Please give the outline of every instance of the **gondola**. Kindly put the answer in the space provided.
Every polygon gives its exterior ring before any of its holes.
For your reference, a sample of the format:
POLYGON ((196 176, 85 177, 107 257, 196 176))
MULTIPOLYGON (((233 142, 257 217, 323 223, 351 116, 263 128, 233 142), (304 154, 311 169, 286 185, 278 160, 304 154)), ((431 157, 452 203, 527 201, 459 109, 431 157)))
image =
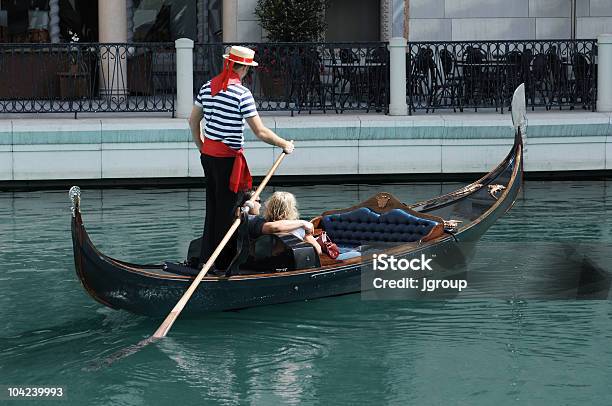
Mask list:
MULTIPOLYGON (((523 181, 523 138, 525 134, 524 97, 521 86, 515 93, 512 116, 515 126, 514 144, 504 160, 493 170, 475 182, 450 193, 410 205, 404 204, 390 194, 382 192, 352 207, 324 212, 313 221, 317 229, 324 229, 339 246, 354 247, 375 247, 377 253, 393 254, 397 258, 414 258, 427 255, 443 259, 451 273, 463 272, 474 254, 475 243, 515 202, 523 181)), ((230 273, 206 275, 191 298, 183 313, 198 314, 206 312, 239 309, 362 292, 363 273, 372 269, 372 255, 363 255, 341 261, 333 260, 325 255, 318 257, 311 246, 289 235, 269 235, 248 243, 246 251, 230 273)), ((123 309, 133 313, 154 316, 165 316, 179 300, 194 278, 185 265, 171 262, 154 265, 137 265, 109 257, 98 250, 89 237, 82 219, 80 190, 74 186, 70 192, 72 203, 72 237, 76 272, 86 291, 97 301, 113 309, 123 309)))

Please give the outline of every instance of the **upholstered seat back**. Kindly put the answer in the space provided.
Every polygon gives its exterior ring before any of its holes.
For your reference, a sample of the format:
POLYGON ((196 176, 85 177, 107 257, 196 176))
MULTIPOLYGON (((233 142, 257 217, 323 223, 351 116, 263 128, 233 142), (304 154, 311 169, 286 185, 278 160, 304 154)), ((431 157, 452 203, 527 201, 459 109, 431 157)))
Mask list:
POLYGON ((390 243, 419 241, 430 235, 433 229, 443 229, 443 225, 436 221, 415 216, 401 209, 393 209, 383 214, 379 214, 368 208, 362 207, 348 212, 325 215, 322 218, 323 227, 333 241, 338 244, 354 246, 374 242, 390 243))

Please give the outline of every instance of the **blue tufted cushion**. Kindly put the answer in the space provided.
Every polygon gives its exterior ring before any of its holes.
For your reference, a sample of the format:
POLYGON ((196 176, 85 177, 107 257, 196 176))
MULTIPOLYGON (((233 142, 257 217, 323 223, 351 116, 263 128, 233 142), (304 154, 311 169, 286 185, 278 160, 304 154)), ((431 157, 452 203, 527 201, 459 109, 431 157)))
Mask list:
POLYGON ((324 228, 332 240, 338 244, 353 246, 360 245, 367 242, 387 242, 392 243, 417 241, 425 237, 438 222, 414 216, 400 209, 394 209, 382 215, 375 212, 368 208, 361 208, 348 212, 323 216, 322 220, 324 228))

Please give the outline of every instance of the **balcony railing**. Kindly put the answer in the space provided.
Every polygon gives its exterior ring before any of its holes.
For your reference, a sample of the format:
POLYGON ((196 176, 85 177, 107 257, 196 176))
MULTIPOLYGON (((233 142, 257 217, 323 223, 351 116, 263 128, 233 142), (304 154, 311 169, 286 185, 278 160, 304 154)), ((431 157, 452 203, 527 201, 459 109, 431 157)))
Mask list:
MULTIPOLYGON (((244 81, 254 94, 259 110, 300 112, 305 111, 329 111, 340 112, 354 110, 386 112, 388 108, 389 82, 388 76, 389 54, 385 42, 374 43, 255 43, 246 45, 256 50, 256 56, 259 66, 250 70, 250 74, 244 81)), ((196 44, 194 52, 194 94, 204 82, 220 72, 222 68, 222 55, 227 53, 231 44, 196 44)))
MULTIPOLYGON (((512 92, 519 83, 526 83, 527 106, 543 108, 574 108, 595 109, 597 81, 596 40, 547 40, 540 41, 430 42, 411 42, 406 47, 406 96, 409 112, 493 108, 502 112, 509 108, 512 92)), ((0 113, 163 112, 174 114, 176 94, 176 50, 173 43, 99 44, 71 43, 67 44, 0 44, 0 113)), ((252 90, 260 111, 321 112, 367 111, 388 112, 390 91, 390 57, 386 42, 364 43, 261 43, 245 44, 255 49, 259 66, 251 70, 243 83, 252 90)), ((203 83, 221 71, 224 55, 232 44, 195 44, 193 71, 180 73, 194 76, 194 96, 203 83)), ((183 95, 190 97, 188 89, 183 95)))
POLYGON ((72 113, 97 112, 174 112, 176 85, 175 51, 173 43, 120 44, 71 43, 67 44, 0 44, 0 113, 72 113))
POLYGON ((509 107, 514 89, 521 83, 525 83, 527 103, 531 108, 542 107, 549 109, 555 107, 581 108, 594 110, 596 99, 596 40, 548 40, 542 41, 448 42, 422 42, 408 43, 407 62, 407 93, 408 105, 411 112, 422 110, 429 112, 438 109, 462 110, 466 108, 494 108, 503 111, 509 107))

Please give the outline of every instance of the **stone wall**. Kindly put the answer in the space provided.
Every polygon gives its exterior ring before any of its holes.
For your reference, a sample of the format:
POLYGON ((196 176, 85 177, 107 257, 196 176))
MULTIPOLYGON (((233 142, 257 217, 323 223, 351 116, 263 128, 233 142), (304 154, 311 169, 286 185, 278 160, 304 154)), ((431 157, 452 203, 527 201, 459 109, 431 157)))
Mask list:
MULTIPOLYGON (((416 41, 483 40, 556 39, 571 37, 570 0, 409 0, 409 40, 416 41)), ((612 0, 577 0, 577 38, 594 38, 601 33, 612 32, 612 0)))
MULTIPOLYGON (((264 124, 285 138, 296 141, 296 152, 286 159, 278 170, 277 175, 338 175, 420 173, 456 173, 487 172, 500 162, 508 152, 513 140, 513 129, 508 114, 444 112, 430 115, 392 116, 369 114, 262 116, 264 124)), ((198 152, 192 141, 187 121, 183 119, 159 118, 44 119, 27 118, 8 120, 0 119, 0 189, 3 181, 20 181, 74 179, 97 179, 176 178, 199 177, 203 175, 198 152)), ((529 124, 526 155, 526 171, 612 170, 612 115, 608 113, 553 111, 534 112, 528 111, 529 124)), ((250 130, 245 130, 245 153, 252 173, 257 176, 264 175, 276 159, 279 149, 258 141, 250 130)))

